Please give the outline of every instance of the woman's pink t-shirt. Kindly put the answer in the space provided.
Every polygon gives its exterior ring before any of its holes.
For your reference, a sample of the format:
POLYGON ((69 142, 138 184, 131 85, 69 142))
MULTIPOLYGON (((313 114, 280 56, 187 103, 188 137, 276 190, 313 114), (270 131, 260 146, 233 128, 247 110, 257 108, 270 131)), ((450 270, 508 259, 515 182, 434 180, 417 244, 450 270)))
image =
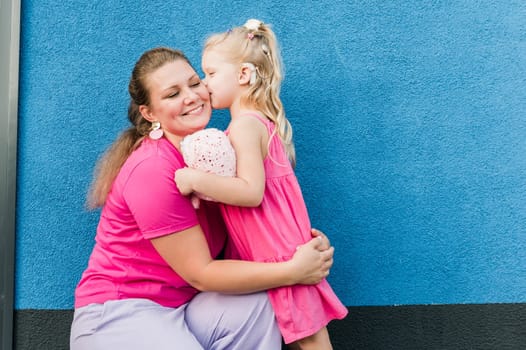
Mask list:
POLYGON ((101 213, 93 250, 88 264, 75 291, 75 308, 81 307, 92 303, 104 303, 105 301, 132 298, 146 298, 168 307, 176 307, 189 301, 198 291, 181 278, 162 258, 151 244, 150 239, 178 232, 200 224, 207 238, 211 255, 216 258, 225 245, 226 233, 219 209, 215 204, 203 201, 199 210, 194 210, 189 198, 180 194, 174 182, 174 171, 184 166, 184 161, 176 148, 164 138, 154 141, 146 138, 137 150, 132 153, 126 161, 115 180, 101 213))

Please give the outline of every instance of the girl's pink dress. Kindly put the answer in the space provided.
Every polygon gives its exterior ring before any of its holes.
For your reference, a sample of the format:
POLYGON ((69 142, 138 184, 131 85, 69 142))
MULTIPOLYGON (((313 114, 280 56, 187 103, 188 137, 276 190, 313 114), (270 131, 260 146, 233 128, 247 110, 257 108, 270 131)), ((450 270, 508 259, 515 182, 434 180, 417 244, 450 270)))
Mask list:
MULTIPOLYGON (((232 240, 242 259, 263 262, 277 262, 290 260, 298 246, 311 240, 311 225, 299 184, 288 159, 278 134, 273 134, 275 127, 271 121, 256 114, 249 114, 244 117, 255 117, 265 124, 271 138, 269 143, 268 154, 264 161, 264 166, 266 179, 264 196, 261 205, 257 207, 240 207, 221 204, 221 209, 232 240)), ((347 309, 338 298, 326 280, 316 285, 297 285, 272 289, 267 292, 274 309, 280 330, 286 343, 290 343, 315 333, 334 319, 343 319, 347 314, 347 309)), ((203 158, 194 154, 186 156, 183 148, 183 154, 189 166, 215 172, 219 164, 213 164, 213 170, 209 165, 203 166, 194 160, 203 158)), ((190 147, 190 143, 206 139, 201 135, 187 140, 185 146, 197 153, 210 153, 210 146, 204 146, 202 151, 197 147, 190 147)), ((217 147, 217 153, 222 154, 231 152, 217 147)), ((220 157, 211 156, 213 160, 220 157)))
MULTIPOLYGON (((299 184, 278 135, 273 133, 275 128, 274 123, 255 114, 250 114, 265 124, 271 137, 264 165, 266 179, 264 196, 261 205, 257 207, 241 207, 225 205, 221 206, 230 235, 242 258, 246 260, 270 262, 289 261, 298 246, 311 240, 311 226, 307 210, 299 184)), ((273 289, 268 291, 269 298, 275 311, 279 327, 286 343, 292 342, 315 333, 334 319, 343 319, 347 314, 347 309, 338 298, 327 281, 323 281, 316 285, 298 285, 273 289)))

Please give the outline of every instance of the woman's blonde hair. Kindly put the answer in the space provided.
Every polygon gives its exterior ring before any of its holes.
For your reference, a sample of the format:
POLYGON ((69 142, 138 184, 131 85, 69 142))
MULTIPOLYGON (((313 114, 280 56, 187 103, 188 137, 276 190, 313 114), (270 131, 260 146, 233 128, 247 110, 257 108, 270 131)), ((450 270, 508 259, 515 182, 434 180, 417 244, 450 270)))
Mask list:
POLYGON ((281 55, 276 37, 269 25, 254 19, 250 19, 243 25, 222 33, 213 34, 205 41, 204 51, 217 47, 234 64, 250 63, 255 67, 256 78, 246 93, 241 99, 242 106, 257 109, 275 124, 277 132, 284 145, 289 159, 294 167, 295 161, 295 153, 293 141, 291 124, 286 117, 280 97, 280 91, 283 75, 281 55))
POLYGON ((128 89, 130 97, 130 102, 128 110, 128 119, 132 125, 120 135, 114 143, 110 146, 99 160, 95 168, 93 181, 88 192, 87 204, 88 208, 92 209, 103 206, 110 191, 114 181, 122 166, 131 153, 139 146, 152 127, 151 122, 144 119, 139 111, 139 105, 149 105, 150 101, 150 97, 147 82, 150 75, 159 68, 167 63, 183 59, 189 64, 191 63, 181 51, 163 47, 158 47, 145 52, 135 64, 129 83, 128 89))

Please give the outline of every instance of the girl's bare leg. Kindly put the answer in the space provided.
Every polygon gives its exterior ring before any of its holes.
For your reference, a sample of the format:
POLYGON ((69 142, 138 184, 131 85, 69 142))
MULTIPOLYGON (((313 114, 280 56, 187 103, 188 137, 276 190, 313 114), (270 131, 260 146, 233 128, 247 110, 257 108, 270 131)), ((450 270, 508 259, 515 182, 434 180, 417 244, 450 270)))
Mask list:
POLYGON ((330 340, 328 332, 326 326, 316 333, 312 335, 299 340, 288 345, 289 350, 333 350, 330 340))

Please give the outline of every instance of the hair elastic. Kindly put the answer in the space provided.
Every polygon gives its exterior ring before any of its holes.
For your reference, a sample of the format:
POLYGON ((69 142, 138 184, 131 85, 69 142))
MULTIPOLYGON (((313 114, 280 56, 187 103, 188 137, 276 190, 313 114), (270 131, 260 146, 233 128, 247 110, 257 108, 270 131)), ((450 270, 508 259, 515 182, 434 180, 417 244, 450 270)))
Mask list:
POLYGON ((255 31, 259 29, 260 25, 262 25, 263 22, 260 21, 256 19, 248 19, 243 26, 247 29, 253 31, 255 31))

